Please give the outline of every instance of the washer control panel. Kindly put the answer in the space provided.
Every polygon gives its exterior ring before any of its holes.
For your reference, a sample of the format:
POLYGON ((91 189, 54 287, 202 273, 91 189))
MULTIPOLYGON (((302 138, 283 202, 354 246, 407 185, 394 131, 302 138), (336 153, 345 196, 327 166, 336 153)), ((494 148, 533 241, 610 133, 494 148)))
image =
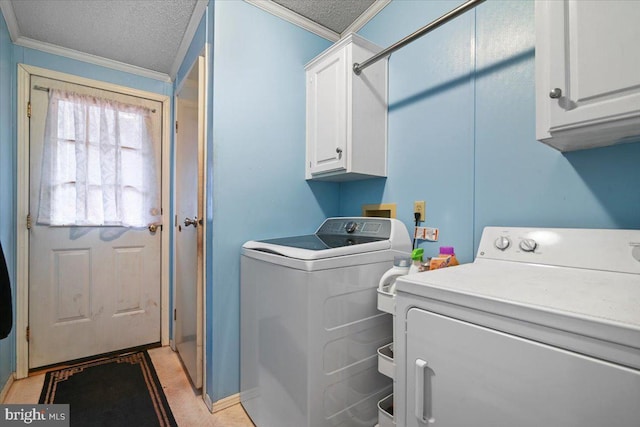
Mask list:
POLYGON ((381 218, 347 217, 343 218, 330 218, 325 221, 315 233, 321 235, 354 236, 362 236, 383 239, 389 239, 392 231, 391 222, 389 219, 381 218))
POLYGON ((349 221, 345 224, 344 228, 346 232, 351 234, 352 233, 356 231, 358 225, 356 221, 349 221))

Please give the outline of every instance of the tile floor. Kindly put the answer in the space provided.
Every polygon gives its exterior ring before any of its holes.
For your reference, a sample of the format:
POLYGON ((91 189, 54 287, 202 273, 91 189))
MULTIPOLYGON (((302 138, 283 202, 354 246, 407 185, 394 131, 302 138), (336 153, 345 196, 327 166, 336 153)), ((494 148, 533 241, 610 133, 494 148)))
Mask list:
MULTIPOLYGON (((254 426, 242 407, 238 404, 218 412, 211 414, 205 404, 200 394, 192 388, 177 354, 168 347, 149 349, 149 353, 174 416, 179 427, 250 427, 254 426)), ((4 403, 37 403, 43 386, 45 374, 43 373, 14 382, 8 393, 4 403)))

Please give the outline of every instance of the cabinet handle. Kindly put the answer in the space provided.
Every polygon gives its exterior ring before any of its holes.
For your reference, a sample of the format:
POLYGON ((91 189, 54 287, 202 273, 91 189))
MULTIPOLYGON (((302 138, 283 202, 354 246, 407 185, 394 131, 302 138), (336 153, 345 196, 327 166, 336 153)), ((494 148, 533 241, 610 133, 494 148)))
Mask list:
POLYGON ((549 97, 553 99, 557 99, 561 97, 562 95, 562 90, 559 88, 555 88, 549 93, 549 97))
POLYGON ((427 362, 421 359, 416 359, 415 364, 415 415, 419 422, 423 424, 432 424, 436 421, 433 417, 432 398, 432 390, 431 379, 435 374, 433 370, 427 366, 427 362))
POLYGON ((343 150, 339 147, 336 148, 336 153, 340 155, 342 154, 343 150))

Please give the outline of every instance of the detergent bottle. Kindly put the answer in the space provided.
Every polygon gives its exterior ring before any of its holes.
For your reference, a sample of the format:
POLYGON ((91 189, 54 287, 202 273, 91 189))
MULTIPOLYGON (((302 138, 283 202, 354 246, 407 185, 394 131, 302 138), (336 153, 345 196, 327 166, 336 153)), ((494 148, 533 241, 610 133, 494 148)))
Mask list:
POLYGON ((412 261, 412 263, 409 270, 409 274, 412 274, 417 273, 423 271, 422 265, 423 259, 424 249, 420 248, 418 248, 413 250, 411 255, 412 261))
POLYGON ((397 277, 408 274, 410 269, 411 261, 408 257, 404 256, 395 256, 394 259, 394 266, 390 269, 385 272, 381 278, 379 283, 378 290, 390 294, 395 294, 395 284, 397 277))

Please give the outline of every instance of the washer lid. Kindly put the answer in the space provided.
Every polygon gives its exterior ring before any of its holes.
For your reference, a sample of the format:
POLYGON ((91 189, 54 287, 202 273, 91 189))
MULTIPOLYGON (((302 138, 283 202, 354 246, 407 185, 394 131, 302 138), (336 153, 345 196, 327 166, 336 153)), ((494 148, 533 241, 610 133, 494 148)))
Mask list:
POLYGON ((411 252, 411 242, 405 225, 396 219, 384 218, 337 217, 326 219, 314 234, 246 242, 243 246, 243 253, 247 254, 247 250, 256 250, 302 260, 314 260, 393 249, 398 251, 411 252))
POLYGON ((280 238, 263 240, 260 242, 282 246, 286 246, 317 251, 326 249, 343 247, 367 243, 383 241, 388 239, 363 236, 354 236, 312 234, 308 235, 280 238))
POLYGON ((391 242, 387 239, 379 239, 356 236, 346 238, 339 236, 332 236, 326 239, 321 238, 322 235, 307 235, 259 241, 248 241, 243 245, 243 249, 249 249, 272 253, 291 258, 306 260, 312 260, 377 251, 386 250, 391 248, 391 242), (352 239, 358 239, 353 241, 349 242, 352 239))

